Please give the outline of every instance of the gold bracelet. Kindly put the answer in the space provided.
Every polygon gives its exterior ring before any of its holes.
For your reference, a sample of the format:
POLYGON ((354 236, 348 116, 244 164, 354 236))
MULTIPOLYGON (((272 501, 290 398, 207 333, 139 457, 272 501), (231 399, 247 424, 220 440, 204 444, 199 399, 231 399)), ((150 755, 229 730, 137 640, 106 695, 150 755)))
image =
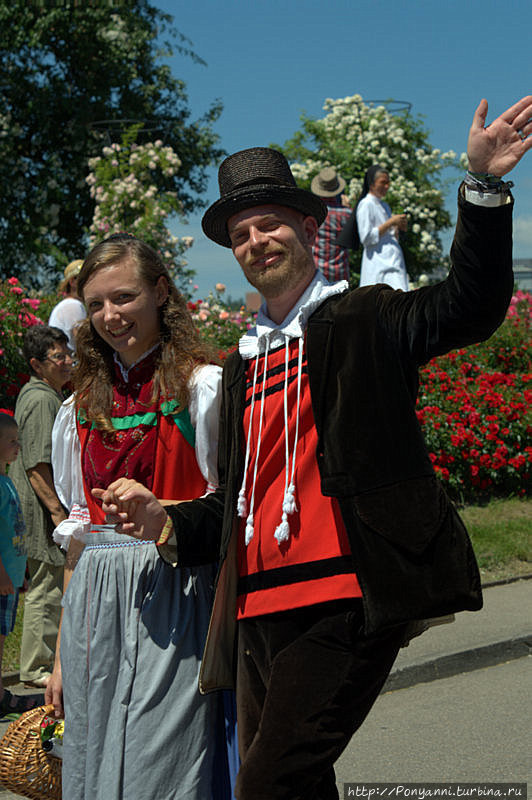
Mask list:
POLYGON ((170 517, 168 515, 162 530, 159 538, 156 542, 157 547, 158 546, 166 544, 169 539, 174 532, 173 523, 170 517))

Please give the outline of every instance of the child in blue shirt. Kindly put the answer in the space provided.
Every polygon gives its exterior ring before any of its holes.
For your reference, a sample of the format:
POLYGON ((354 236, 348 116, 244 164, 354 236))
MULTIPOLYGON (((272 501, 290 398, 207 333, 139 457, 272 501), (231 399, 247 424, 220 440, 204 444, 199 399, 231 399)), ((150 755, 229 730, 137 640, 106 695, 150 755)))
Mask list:
POLYGON ((19 497, 14 485, 7 474, 7 466, 16 459, 19 451, 18 427, 15 419, 7 414, 0 412, 0 716, 15 713, 20 713, 34 706, 36 701, 23 696, 14 695, 2 686, 2 661, 5 638, 14 628, 20 588, 24 587, 26 563, 26 556, 24 550, 24 539, 25 527, 19 497))

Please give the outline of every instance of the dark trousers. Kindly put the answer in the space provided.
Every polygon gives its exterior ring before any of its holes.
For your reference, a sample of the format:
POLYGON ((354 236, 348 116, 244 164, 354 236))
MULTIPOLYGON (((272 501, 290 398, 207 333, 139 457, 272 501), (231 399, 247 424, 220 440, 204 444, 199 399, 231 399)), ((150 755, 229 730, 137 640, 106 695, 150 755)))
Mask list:
POLYGON ((237 690, 237 711, 240 753, 242 764, 236 783, 235 796, 241 800, 338 800, 333 765, 367 715, 388 675, 404 636, 404 626, 395 627, 384 633, 369 637, 362 637, 362 607, 360 599, 328 603, 239 621, 237 690))

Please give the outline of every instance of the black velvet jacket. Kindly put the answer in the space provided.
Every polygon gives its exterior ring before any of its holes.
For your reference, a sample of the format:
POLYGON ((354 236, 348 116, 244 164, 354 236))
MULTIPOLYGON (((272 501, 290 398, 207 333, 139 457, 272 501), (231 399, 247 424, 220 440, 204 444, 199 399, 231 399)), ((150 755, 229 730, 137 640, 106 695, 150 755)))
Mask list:
MULTIPOLYGON (((369 635, 389 625, 482 606, 478 573, 464 527, 435 477, 415 412, 419 366, 439 354, 488 338, 503 320, 513 289, 511 241, 511 203, 492 209, 467 203, 459 192, 459 215, 451 255, 452 268, 445 282, 410 292, 394 291, 382 284, 354 290, 327 299, 309 318, 306 343, 312 406, 318 434, 317 458, 323 494, 338 498, 351 545, 355 567, 363 593, 365 632, 369 635)), ((225 363, 219 454, 220 489, 207 497, 168 509, 176 532, 178 563, 192 565, 220 558, 220 569, 200 688, 205 691, 231 684, 236 592, 236 501, 242 479, 244 455, 244 361, 234 352, 225 363)))

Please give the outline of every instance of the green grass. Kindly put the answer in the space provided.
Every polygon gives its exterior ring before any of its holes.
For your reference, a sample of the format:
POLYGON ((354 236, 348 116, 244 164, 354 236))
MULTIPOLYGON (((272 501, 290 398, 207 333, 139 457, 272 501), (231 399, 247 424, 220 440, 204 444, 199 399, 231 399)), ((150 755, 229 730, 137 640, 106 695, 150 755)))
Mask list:
POLYGON ((482 576, 483 581, 532 573, 532 499, 513 499, 505 500, 494 500, 485 506, 468 506, 460 512, 470 533, 482 576))
POLYGON ((2 674, 12 671, 17 670, 19 666, 19 659, 22 631, 24 600, 24 595, 20 593, 15 627, 12 633, 8 635, 5 641, 2 669, 2 674))
MULTIPOLYGON (((481 572, 483 582, 513 577, 526 574, 532 574, 532 499, 510 499, 508 500, 495 500, 484 506, 468 506, 460 511, 470 533, 481 572)), ((5 644, 3 673, 18 669, 24 602, 24 595, 20 597, 15 629, 7 638, 5 644)))

